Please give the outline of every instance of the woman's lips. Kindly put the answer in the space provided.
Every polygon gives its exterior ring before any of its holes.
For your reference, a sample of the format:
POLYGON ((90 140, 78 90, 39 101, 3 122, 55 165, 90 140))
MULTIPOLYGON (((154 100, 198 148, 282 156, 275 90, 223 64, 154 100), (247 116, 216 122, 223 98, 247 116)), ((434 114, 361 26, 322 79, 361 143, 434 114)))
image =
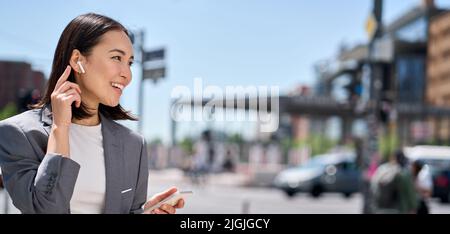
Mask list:
POLYGON ((125 86, 119 83, 112 82, 111 85, 115 91, 119 93, 119 95, 121 95, 125 86))
POLYGON ((122 90, 121 89, 116 87, 112 87, 115 91, 116 92, 120 95, 122 94, 122 90))

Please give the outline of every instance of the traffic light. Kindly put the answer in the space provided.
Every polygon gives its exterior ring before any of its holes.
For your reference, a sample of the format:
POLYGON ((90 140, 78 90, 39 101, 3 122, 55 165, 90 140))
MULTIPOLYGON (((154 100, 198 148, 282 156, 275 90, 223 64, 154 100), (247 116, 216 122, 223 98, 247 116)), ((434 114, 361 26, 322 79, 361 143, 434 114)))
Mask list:
POLYGON ((361 96, 362 91, 362 87, 361 83, 354 81, 353 81, 343 87, 346 91, 347 95, 347 101, 350 102, 356 102, 361 96))
POLYGON ((392 101, 388 99, 383 99, 380 104, 379 114, 379 118, 381 123, 385 124, 389 122, 390 115, 392 111, 393 106, 392 105, 392 101))

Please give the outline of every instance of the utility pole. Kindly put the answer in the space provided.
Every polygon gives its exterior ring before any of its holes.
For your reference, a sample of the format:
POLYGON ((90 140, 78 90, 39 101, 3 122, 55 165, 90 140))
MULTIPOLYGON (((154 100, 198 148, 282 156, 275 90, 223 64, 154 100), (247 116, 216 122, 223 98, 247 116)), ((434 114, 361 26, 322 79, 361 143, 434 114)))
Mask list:
MULTIPOLYGON (((177 144, 176 135, 177 129, 177 124, 175 119, 176 117, 177 112, 176 111, 172 113, 170 113, 171 125, 171 142, 172 146, 175 146, 177 144), (175 116, 172 116, 173 115, 175 116)), ((175 107, 176 103, 175 99, 173 99, 172 98, 171 103, 169 110, 170 109, 175 107)))
POLYGON ((160 48, 152 50, 145 50, 144 46, 145 40, 145 31, 140 29, 139 33, 140 37, 138 49, 140 54, 141 76, 139 85, 138 102, 138 109, 140 121, 139 119, 138 124, 138 132, 143 135, 143 131, 144 111, 143 105, 144 99, 144 80, 151 79, 156 84, 158 80, 166 77, 166 70, 164 58, 165 58, 165 48, 160 48))
POLYGON ((379 117, 380 110, 383 69, 380 63, 374 59, 375 50, 375 42, 381 37, 382 31, 382 0, 373 0, 373 8, 372 13, 367 23, 368 29, 370 36, 368 59, 370 70, 370 86, 369 90, 370 94, 366 118, 366 122, 368 127, 368 136, 365 137, 363 147, 363 158, 362 162, 363 182, 363 213, 373 213, 372 204, 372 195, 370 189, 370 181, 373 171, 372 167, 378 161, 379 157, 379 117))
POLYGON ((138 108, 139 118, 140 118, 138 122, 138 132, 143 135, 143 128, 142 130, 144 118, 143 117, 143 101, 144 81, 144 54, 145 54, 144 50, 145 34, 144 30, 139 31, 140 36, 139 51, 141 59, 140 58, 141 72, 141 77, 139 86, 138 103, 138 108))

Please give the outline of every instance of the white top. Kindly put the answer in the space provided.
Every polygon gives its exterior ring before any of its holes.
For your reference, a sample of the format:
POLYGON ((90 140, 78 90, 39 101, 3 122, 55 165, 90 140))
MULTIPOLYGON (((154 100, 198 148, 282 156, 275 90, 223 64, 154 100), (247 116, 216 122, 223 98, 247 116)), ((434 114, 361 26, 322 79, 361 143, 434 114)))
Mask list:
POLYGON ((417 178, 416 183, 417 186, 423 189, 426 189, 432 191, 433 187, 432 176, 428 165, 424 165, 418 174, 417 178))
POLYGON ((77 180, 74 188, 74 192, 70 202, 70 209, 71 213, 83 213, 96 214, 103 213, 105 200, 106 186, 105 163, 104 157, 103 140, 101 129, 101 124, 94 126, 84 126, 71 123, 69 136, 70 152, 70 158, 79 164, 80 164, 80 168, 77 180))

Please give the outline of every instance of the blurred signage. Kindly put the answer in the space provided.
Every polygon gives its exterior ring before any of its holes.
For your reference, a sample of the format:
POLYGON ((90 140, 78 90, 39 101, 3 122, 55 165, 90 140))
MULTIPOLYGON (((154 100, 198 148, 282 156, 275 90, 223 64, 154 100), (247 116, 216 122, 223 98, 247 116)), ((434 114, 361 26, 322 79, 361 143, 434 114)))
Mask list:
POLYGON ((373 14, 372 15, 371 13, 366 21, 365 29, 367 34, 370 40, 371 39, 374 37, 374 36, 378 26, 376 19, 373 14))
POLYGON ((143 79, 150 79, 155 81, 155 82, 159 79, 164 78, 166 75, 166 67, 164 62, 165 56, 165 50, 166 49, 162 48, 160 49, 152 50, 143 52, 142 60, 143 64, 143 79))
POLYGON ((143 75, 144 79, 149 79, 156 80, 162 78, 164 78, 166 74, 166 68, 164 67, 158 67, 160 68, 145 69, 143 75))
POLYGON ((374 41, 374 49, 372 55, 374 60, 380 62, 390 62, 393 60, 394 52, 394 41, 389 38, 382 38, 384 39, 379 39, 374 41))
POLYGON ((163 48, 159 49, 150 51, 144 51, 143 58, 143 62, 148 62, 160 60, 164 60, 165 56, 165 49, 163 48))

